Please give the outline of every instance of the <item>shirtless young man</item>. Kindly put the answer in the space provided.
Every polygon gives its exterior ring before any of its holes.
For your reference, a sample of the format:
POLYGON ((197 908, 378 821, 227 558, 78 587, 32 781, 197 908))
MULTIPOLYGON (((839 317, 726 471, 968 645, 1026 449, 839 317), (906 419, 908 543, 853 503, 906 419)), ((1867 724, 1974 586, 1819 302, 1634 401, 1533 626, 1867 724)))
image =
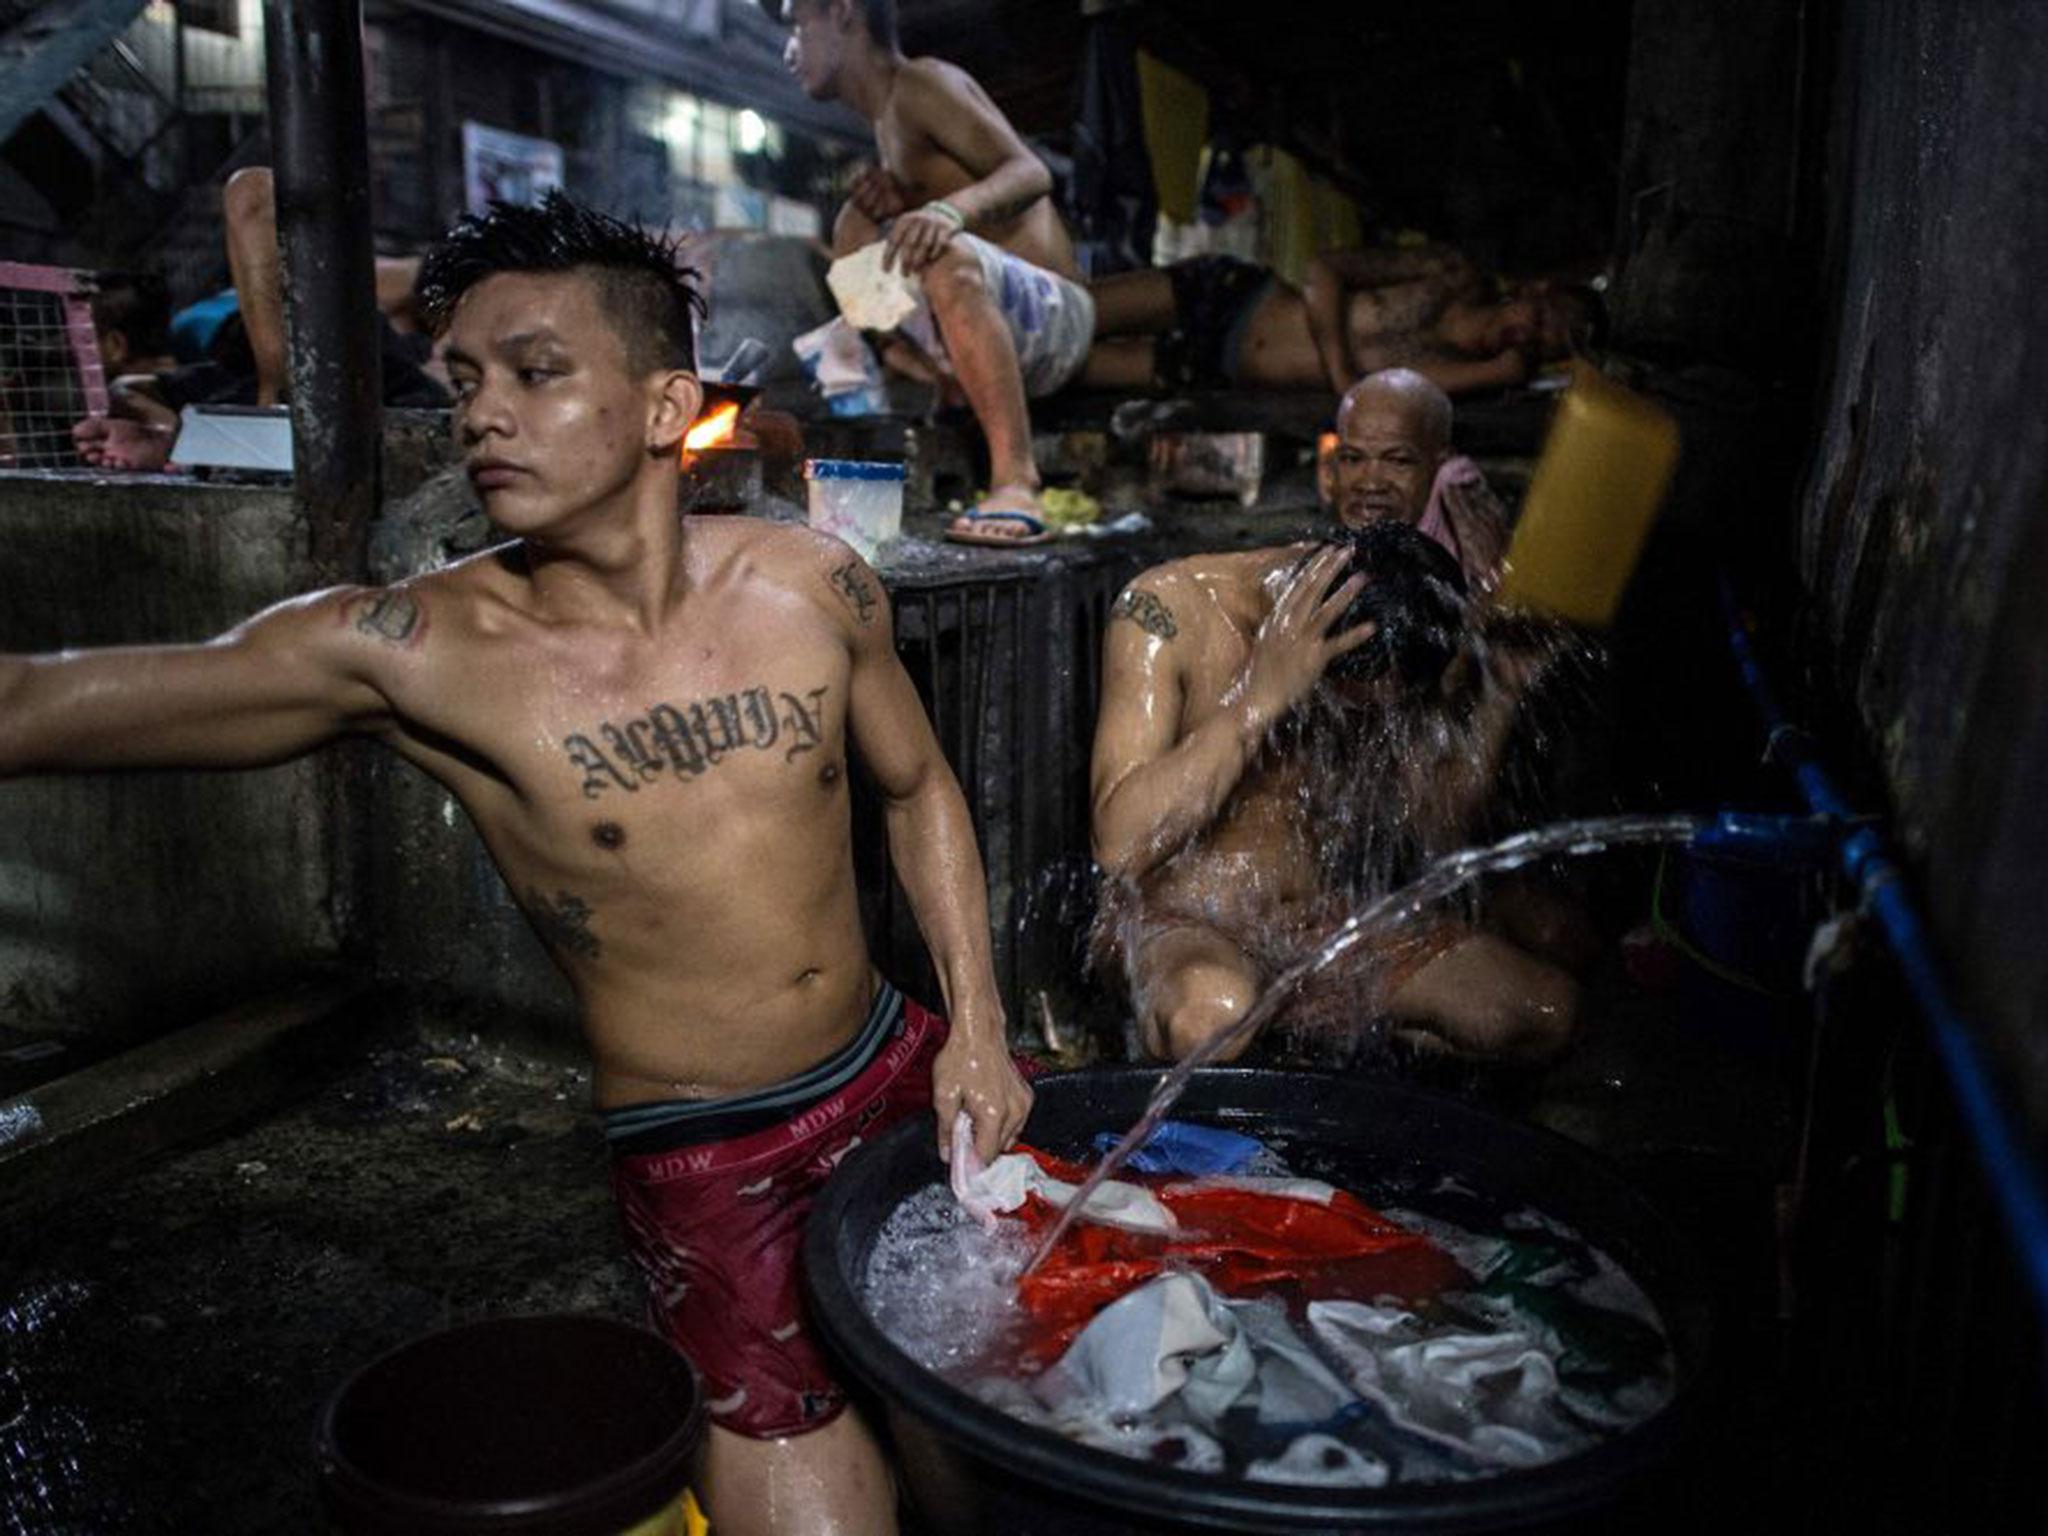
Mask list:
POLYGON ((714 1420, 699 1484, 722 1533, 893 1531, 891 1476, 803 1326, 795 1271, 802 1218, 821 1180, 856 1141, 931 1104, 945 1133, 964 1108, 981 1151, 995 1153, 1020 1126, 1031 1097, 1012 1069, 991 969, 983 874, 964 800, 893 647, 888 596, 866 565, 832 538, 742 518, 678 518, 678 445, 699 409, 689 289, 667 246, 560 199, 459 224, 429 258, 421 287, 456 381, 455 430, 487 512, 512 542, 387 588, 342 587, 284 602, 208 644, 0 658, 0 773, 273 764, 349 733, 375 737, 449 787, 469 811, 511 889, 577 990, 629 1246, 648 1280, 652 1315, 704 1372, 714 1420), (952 1026, 904 1000, 870 968, 849 849, 848 753, 857 751, 885 796, 894 862, 933 952, 952 1026))
MULTIPOLYGON (((1340 623, 1368 576, 1341 578, 1353 553, 1342 545, 1298 545, 1182 558, 1141 575, 1121 594, 1105 639, 1104 690, 1092 764, 1094 855, 1106 874, 1105 927, 1124 965, 1145 1048, 1176 1059, 1240 1018, 1265 984, 1338 915, 1331 857, 1347 827, 1352 841, 1403 847, 1408 863, 1461 846, 1488 796, 1524 682, 1442 659, 1411 677, 1398 668, 1375 681, 1334 683, 1325 674, 1359 648, 1388 642, 1392 624, 1340 623), (1356 741, 1318 780, 1318 742, 1356 741)), ((1578 938, 1539 903, 1510 901, 1482 927, 1444 924, 1374 957, 1381 1012, 1466 1054, 1538 1058, 1557 1051, 1573 1032, 1577 987, 1568 971, 1536 951, 1566 952, 1578 938)), ((1423 523, 1448 450, 1449 401, 1419 375, 1398 369, 1363 380, 1344 400, 1334 500, 1345 530, 1423 523)), ((1459 566, 1499 561, 1499 529, 1482 546, 1470 521, 1462 552, 1431 535, 1411 538, 1438 564, 1437 586, 1459 583, 1459 566)), ((1454 635, 1475 620, 1454 606, 1454 635)))
MULTIPOLYGON (((886 237, 887 264, 920 277, 926 308, 904 325, 923 353, 943 352, 989 444, 991 491, 952 531, 971 543, 1034 541, 1045 535, 1026 399, 1055 392, 1080 371, 1094 331, 1094 311, 1066 229, 1050 198, 1051 176, 979 85, 961 69, 934 58, 906 59, 897 45, 895 0, 760 0, 771 17, 793 28, 785 59, 811 98, 843 100, 873 124, 879 165, 863 173, 834 226, 833 254, 844 255, 886 237)), ((904 355, 900 341, 889 349, 893 361, 904 355)))
POLYGON ((1223 256, 1198 257, 1163 268, 1113 275, 1094 283, 1098 337, 1083 373, 1084 384, 1105 388, 1328 388, 1340 394, 1367 372, 1398 365, 1412 368, 1452 395, 1524 383, 1538 365, 1569 355, 1575 336, 1590 323, 1590 301, 1580 292, 1536 284, 1499 296, 1461 254, 1445 247, 1325 252, 1314 259, 1301 290, 1260 266, 1223 256))

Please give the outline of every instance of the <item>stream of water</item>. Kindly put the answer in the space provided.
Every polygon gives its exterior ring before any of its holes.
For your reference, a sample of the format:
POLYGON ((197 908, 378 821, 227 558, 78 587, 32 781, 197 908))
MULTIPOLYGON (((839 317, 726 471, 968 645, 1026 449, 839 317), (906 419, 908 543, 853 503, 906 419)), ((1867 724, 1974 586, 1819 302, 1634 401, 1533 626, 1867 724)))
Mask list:
POLYGON ((1686 813, 1628 815, 1565 821, 1518 833, 1490 846, 1462 849, 1436 860, 1411 882, 1367 904, 1344 921, 1303 958, 1278 975, 1237 1023, 1211 1036, 1163 1076, 1138 1121, 1094 1169, 1035 1250, 1022 1272, 1028 1274, 1047 1257, 1096 1189, 1113 1177, 1169 1114, 1195 1071, 1249 1041, 1285 1007, 1303 985, 1366 939, 1393 933, 1475 879, 1514 870, 1544 858, 1582 855, 1624 846, 1687 843, 1704 827, 1705 818, 1686 813))

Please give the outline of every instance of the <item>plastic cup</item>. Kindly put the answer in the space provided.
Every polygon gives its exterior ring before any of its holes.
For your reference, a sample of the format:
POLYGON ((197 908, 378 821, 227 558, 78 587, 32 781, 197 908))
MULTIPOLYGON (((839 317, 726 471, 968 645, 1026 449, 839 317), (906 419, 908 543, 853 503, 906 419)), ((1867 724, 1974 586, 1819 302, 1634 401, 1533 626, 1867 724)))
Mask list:
POLYGON ((868 561, 874 561, 882 547, 900 535, 905 474, 903 463, 832 459, 806 459, 803 473, 808 483, 808 521, 813 528, 841 539, 868 561))

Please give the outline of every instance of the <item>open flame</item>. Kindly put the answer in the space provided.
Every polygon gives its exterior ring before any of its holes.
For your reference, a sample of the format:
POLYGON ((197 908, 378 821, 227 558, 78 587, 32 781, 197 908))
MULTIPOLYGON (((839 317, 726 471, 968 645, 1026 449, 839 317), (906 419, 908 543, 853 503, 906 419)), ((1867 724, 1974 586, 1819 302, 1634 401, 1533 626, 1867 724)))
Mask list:
POLYGON ((690 453, 725 445, 733 439, 740 410, 739 403, 732 401, 726 401, 717 406, 689 429, 683 443, 683 452, 690 453))

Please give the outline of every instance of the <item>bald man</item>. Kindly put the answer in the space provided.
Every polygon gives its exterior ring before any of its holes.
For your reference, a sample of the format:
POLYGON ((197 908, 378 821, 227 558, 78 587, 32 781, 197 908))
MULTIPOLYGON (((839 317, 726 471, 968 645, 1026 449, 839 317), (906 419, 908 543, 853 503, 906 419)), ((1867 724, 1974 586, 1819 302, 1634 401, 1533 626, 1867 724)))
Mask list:
MULTIPOLYGON (((1450 400, 1419 374, 1396 368, 1367 377, 1344 397, 1327 495, 1338 513, 1330 541, 1189 557, 1146 571, 1119 596, 1105 640, 1104 692, 1092 764, 1093 846, 1106 879, 1097 955, 1122 963, 1144 1049, 1177 1060, 1240 1018, 1264 986, 1359 902, 1393 888, 1431 858, 1468 843, 1482 818, 1523 691, 1543 660, 1534 652, 1507 667, 1474 665, 1475 639, 1486 627, 1506 527, 1497 502, 1452 469, 1450 400)), ((1563 1048, 1576 1026, 1578 986, 1563 962, 1583 949, 1582 933, 1548 903, 1509 898, 1491 903, 1484 922, 1431 920, 1365 946, 1299 1006, 1295 1022, 1347 1022, 1371 1014, 1459 1054, 1541 1060, 1563 1048)))

